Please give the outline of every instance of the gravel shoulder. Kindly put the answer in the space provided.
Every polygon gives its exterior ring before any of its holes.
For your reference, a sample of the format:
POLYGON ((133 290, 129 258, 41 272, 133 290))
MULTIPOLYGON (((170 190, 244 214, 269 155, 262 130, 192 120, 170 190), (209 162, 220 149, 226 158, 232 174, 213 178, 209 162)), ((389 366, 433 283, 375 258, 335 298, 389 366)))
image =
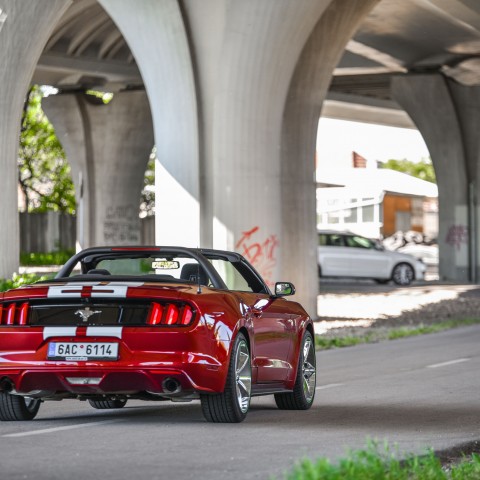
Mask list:
POLYGON ((420 283, 404 288, 392 286, 382 286, 366 281, 321 281, 318 302, 318 317, 315 323, 315 330, 317 334, 327 337, 362 336, 368 334, 383 337, 385 333, 392 329, 426 326, 451 320, 480 319, 480 285, 461 285, 436 282, 420 283))

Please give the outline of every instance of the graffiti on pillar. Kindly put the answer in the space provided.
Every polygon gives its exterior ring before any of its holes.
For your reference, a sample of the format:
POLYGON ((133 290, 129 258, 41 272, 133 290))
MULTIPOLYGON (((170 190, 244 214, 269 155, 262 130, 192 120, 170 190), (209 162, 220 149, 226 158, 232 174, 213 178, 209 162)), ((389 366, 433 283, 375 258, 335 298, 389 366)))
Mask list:
POLYGON ((446 243, 451 246, 456 248, 458 251, 462 245, 466 245, 468 242, 468 226, 462 225, 452 225, 449 229, 446 236, 446 243))
POLYGON ((114 245, 134 245, 140 243, 140 224, 138 214, 138 209, 130 205, 125 205, 123 206, 111 206, 106 209, 106 214, 105 221, 103 226, 104 240, 106 244, 114 245))
POLYGON ((235 246, 236 250, 241 254, 258 270, 269 286, 273 286, 272 274, 277 261, 276 258, 276 251, 279 245, 279 241, 277 236, 273 234, 265 235, 260 234, 260 226, 256 226, 251 229, 243 232, 241 237, 235 246))

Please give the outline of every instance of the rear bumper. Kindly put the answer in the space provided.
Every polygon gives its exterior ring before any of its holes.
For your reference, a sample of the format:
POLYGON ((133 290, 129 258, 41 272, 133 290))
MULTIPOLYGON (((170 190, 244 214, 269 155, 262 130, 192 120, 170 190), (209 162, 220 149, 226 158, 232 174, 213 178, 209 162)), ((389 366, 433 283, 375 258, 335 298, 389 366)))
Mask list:
POLYGON ((215 382, 196 383, 186 372, 178 369, 165 369, 139 370, 135 369, 123 370, 107 370, 99 368, 84 370, 80 369, 44 370, 28 370, 17 372, 0 371, 0 378, 12 382, 14 388, 18 393, 45 396, 66 393, 77 395, 88 394, 135 394, 141 392, 145 392, 172 396, 187 395, 195 391, 202 392, 217 392, 215 382), (169 388, 168 380, 174 380, 180 388, 169 388))
POLYGON ((189 365, 185 368, 139 368, 83 367, 71 368, 66 367, 45 369, 41 368, 20 370, 16 369, 0 369, 0 378, 2 386, 10 383, 15 391, 23 395, 52 396, 67 393, 75 395, 118 394, 136 394, 142 392, 168 396, 179 396, 188 395, 194 392, 214 393, 222 391, 224 386, 223 372, 220 366, 206 365, 189 365), (179 388, 171 388, 176 383, 179 388))

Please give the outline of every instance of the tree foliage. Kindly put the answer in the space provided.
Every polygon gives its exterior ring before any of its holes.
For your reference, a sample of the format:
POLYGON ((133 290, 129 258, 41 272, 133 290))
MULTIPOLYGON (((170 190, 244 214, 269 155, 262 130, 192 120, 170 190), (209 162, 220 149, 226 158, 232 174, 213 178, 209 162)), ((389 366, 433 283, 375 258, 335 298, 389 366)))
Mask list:
POLYGON ((43 95, 40 87, 35 86, 30 90, 24 109, 22 120, 18 161, 18 173, 19 185, 24 197, 26 211, 33 212, 42 212, 50 210, 75 213, 76 205, 73 184, 70 173, 70 168, 66 160, 64 151, 56 135, 53 127, 41 108, 41 102, 43 95))
POLYGON ((434 169, 432 163, 430 159, 423 159, 418 162, 413 162, 406 159, 402 160, 391 159, 383 164, 383 168, 387 168, 411 175, 420 179, 434 183, 436 183, 436 178, 434 169))

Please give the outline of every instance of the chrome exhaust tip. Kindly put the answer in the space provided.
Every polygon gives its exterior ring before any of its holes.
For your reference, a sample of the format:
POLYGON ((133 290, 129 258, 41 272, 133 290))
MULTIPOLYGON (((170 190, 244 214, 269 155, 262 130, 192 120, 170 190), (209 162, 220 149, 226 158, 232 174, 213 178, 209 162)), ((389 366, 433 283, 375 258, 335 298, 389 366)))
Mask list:
POLYGON ((162 384, 162 388, 165 393, 171 394, 175 394, 180 393, 180 392, 182 388, 180 383, 177 379, 170 377, 168 377, 163 380, 162 384))

